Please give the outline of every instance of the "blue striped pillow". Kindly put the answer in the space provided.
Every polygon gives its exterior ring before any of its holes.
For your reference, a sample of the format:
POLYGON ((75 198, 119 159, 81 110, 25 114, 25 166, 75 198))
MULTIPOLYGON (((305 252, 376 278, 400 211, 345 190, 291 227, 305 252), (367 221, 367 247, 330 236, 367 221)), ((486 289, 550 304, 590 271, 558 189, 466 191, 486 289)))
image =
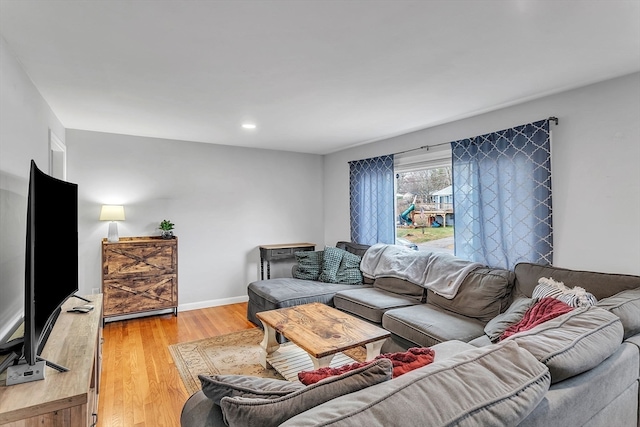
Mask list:
POLYGON ((569 288, 562 282, 558 282, 550 278, 541 278, 538 280, 538 284, 534 289, 532 295, 533 298, 541 299, 545 297, 551 297, 559 300, 572 307, 586 307, 596 305, 597 301, 594 295, 588 292, 583 288, 577 286, 573 288, 569 288))

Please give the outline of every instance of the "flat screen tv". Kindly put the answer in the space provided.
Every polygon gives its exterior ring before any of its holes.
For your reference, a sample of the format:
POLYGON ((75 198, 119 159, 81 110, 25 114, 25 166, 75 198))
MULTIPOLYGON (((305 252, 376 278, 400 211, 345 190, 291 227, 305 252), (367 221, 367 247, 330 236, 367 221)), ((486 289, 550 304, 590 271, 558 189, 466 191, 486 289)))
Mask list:
POLYGON ((78 185, 51 177, 39 169, 33 159, 31 163, 28 193, 26 233, 25 287, 24 333, 24 358, 29 365, 34 365, 38 358, 61 310, 61 305, 78 291, 78 185))

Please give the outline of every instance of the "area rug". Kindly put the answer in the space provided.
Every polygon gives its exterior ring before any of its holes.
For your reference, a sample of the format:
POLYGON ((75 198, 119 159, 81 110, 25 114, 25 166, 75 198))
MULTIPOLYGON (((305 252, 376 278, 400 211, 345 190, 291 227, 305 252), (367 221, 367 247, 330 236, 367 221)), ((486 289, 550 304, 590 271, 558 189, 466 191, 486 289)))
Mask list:
MULTIPOLYGON (((201 389, 199 374, 208 375, 226 374, 251 375, 262 377, 284 379, 276 370, 263 368, 260 364, 260 356, 264 350, 259 346, 263 336, 262 329, 256 328, 219 336, 217 336, 196 341, 172 345, 168 347, 188 393, 192 394, 201 389)), ((364 360, 366 356, 366 351, 363 347, 344 352, 354 359, 360 361, 364 360)), ((287 343, 283 346, 292 344, 287 343)))

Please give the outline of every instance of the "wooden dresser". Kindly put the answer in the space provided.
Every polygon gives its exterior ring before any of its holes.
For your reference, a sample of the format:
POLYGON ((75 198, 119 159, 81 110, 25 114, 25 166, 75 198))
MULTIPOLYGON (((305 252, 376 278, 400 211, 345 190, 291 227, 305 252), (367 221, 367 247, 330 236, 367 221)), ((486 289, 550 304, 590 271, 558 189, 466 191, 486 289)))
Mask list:
POLYGON ((69 372, 59 372, 49 367, 45 368, 45 378, 42 380, 9 386, 4 385, 4 379, 0 384, 0 425, 4 427, 27 427, 31 426, 48 427, 81 427, 94 426, 97 421, 99 382, 100 382, 102 334, 102 319, 101 315, 102 295, 90 295, 86 296, 96 308, 88 313, 69 313, 67 309, 86 303, 72 297, 65 303, 43 350, 41 356, 45 359, 69 369, 69 372))
POLYGON ((172 309, 177 316, 178 298, 178 273, 177 268, 178 254, 177 237, 170 239, 164 239, 160 237, 125 237, 116 242, 102 241, 102 291, 104 295, 103 315, 106 321, 110 317, 172 309))

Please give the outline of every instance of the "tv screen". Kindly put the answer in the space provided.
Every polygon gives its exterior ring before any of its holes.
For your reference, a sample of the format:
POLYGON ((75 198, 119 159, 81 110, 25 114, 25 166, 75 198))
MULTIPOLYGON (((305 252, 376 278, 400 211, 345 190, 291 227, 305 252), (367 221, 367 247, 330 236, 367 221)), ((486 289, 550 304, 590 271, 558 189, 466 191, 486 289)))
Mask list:
POLYGON ((38 169, 33 159, 31 163, 27 208, 25 278, 25 315, 24 356, 29 365, 33 365, 41 352, 60 311, 60 306, 71 296, 78 291, 78 198, 77 185, 54 178, 38 169))

